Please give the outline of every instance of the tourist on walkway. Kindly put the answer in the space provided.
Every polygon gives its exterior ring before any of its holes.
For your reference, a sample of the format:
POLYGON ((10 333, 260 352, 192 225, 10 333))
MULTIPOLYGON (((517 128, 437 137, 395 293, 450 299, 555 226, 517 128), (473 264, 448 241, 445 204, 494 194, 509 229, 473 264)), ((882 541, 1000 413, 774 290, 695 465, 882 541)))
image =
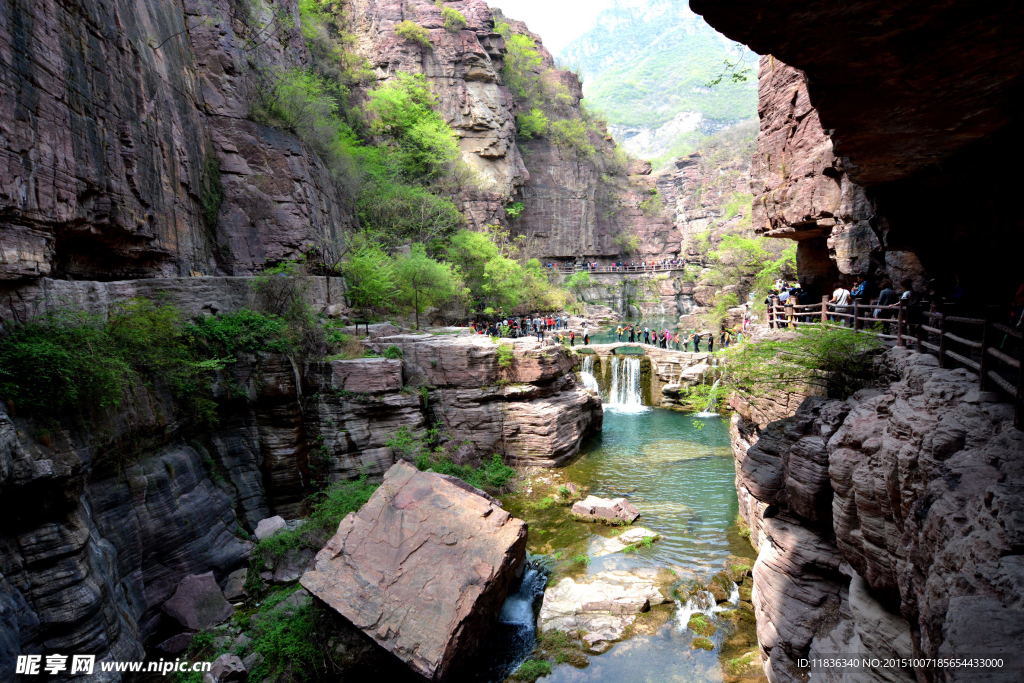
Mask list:
POLYGON ((589 345, 590 338, 589 337, 589 332, 586 330, 584 330, 584 343, 585 345, 589 345))
MULTIPOLYGON (((835 312, 838 314, 847 314, 851 296, 850 291, 844 288, 840 282, 834 283, 834 290, 829 303, 835 304, 835 312)), ((845 318, 841 318, 835 315, 831 317, 833 322, 838 320, 840 324, 845 325, 845 318)))
POLYGON ((650 343, 650 333, 649 328, 645 326, 643 332, 644 344, 649 345, 650 343))
MULTIPOLYGON (((893 316, 893 310, 886 307, 898 303, 898 297, 894 289, 892 281, 886 277, 881 283, 881 290, 877 304, 879 307, 874 309, 874 318, 881 320, 890 320, 893 316)), ((883 328, 885 334, 890 334, 890 323, 884 323, 883 328)))
POLYGON ((701 335, 697 333, 694 333, 693 338, 694 353, 699 353, 700 349, 701 335))
POLYGON ((680 336, 678 332, 674 335, 674 349, 677 351, 681 350, 680 349, 680 336))
POLYGON ((623 326, 619 325, 616 330, 617 336, 619 342, 622 342, 623 330, 623 326))
POLYGON ((709 331, 708 338, 708 352, 713 354, 714 340, 714 333, 709 331))
POLYGON ((627 328, 628 332, 628 341, 631 343, 635 343, 636 331, 634 327, 631 323, 627 328))
POLYGON ((575 336, 575 331, 571 330, 569 334, 570 346, 574 348, 575 336))

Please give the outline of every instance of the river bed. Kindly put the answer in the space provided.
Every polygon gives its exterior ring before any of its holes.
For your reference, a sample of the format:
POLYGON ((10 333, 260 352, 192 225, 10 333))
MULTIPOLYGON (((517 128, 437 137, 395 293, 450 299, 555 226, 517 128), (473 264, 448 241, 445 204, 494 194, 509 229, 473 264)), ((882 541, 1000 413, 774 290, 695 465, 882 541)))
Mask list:
POLYGON ((752 622, 713 618, 719 626, 710 651, 693 647, 694 635, 686 626, 685 592, 695 579, 705 582, 724 568, 737 563, 753 564, 756 554, 735 523, 738 510, 727 418, 700 418, 674 411, 638 407, 626 396, 624 403, 606 403, 603 432, 587 441, 577 462, 563 469, 535 472, 521 492, 504 500, 507 510, 530 523, 529 552, 557 558, 551 584, 565 576, 581 579, 608 570, 663 569, 677 577, 675 604, 660 606, 641 616, 631 635, 602 654, 586 654, 587 667, 553 662, 551 674, 539 679, 547 683, 635 682, 708 682, 765 680, 759 671, 736 666, 737 659, 757 648, 752 622), (642 514, 634 525, 657 531, 662 537, 651 546, 626 554, 597 555, 605 540, 619 532, 612 527, 575 521, 558 491, 570 482, 580 485, 584 492, 607 498, 626 497, 642 514))

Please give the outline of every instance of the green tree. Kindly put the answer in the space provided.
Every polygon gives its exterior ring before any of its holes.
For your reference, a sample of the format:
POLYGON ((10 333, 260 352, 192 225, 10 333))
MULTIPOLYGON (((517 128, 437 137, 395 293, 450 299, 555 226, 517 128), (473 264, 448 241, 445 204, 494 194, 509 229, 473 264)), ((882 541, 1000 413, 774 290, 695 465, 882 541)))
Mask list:
POLYGON ((578 298, 582 299, 582 291, 591 284, 591 278, 589 272, 583 271, 574 273, 564 282, 565 286, 573 292, 578 298))
POLYGON ((520 302, 522 295, 524 273, 521 264, 504 254, 492 234, 462 230, 453 235, 447 251, 447 259, 458 266, 474 299, 486 308, 512 308, 520 302))
POLYGON ((464 288, 460 276, 450 263, 440 262, 429 257, 423 244, 413 244, 410 255, 399 257, 395 263, 394 274, 399 290, 398 301, 415 312, 416 329, 420 329, 419 317, 426 309, 443 304, 461 293, 464 288))
POLYGON ((379 311, 391 309, 393 301, 398 289, 396 285, 393 259, 374 243, 365 243, 353 251, 342 268, 347 284, 347 295, 350 305, 369 314, 379 311))

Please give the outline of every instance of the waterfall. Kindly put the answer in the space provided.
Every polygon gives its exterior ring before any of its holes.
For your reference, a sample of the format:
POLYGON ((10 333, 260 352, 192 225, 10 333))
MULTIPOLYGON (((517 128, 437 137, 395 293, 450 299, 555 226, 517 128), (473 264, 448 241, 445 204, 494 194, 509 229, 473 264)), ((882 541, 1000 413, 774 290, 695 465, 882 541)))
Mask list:
POLYGON ((675 600, 677 610, 676 615, 676 630, 685 631, 692 616, 698 612, 710 617, 716 613, 733 609, 739 605, 739 586, 733 582, 728 601, 732 605, 728 606, 724 602, 722 606, 717 605, 713 594, 709 591, 699 591, 690 596, 685 603, 675 600))
POLYGON ((637 357, 628 357, 611 356, 611 385, 605 406, 617 412, 630 413, 646 412, 649 408, 645 407, 642 402, 641 371, 641 359, 637 357))
POLYGON ((599 391, 599 386, 597 381, 593 374, 594 358, 593 354, 587 354, 583 360, 583 365, 580 374, 580 378, 586 388, 596 391, 599 391))
MULTIPOLYGON (((713 396, 703 411, 696 414, 695 417, 705 418, 714 417, 719 417, 718 413, 712 409, 715 403, 715 399, 713 396)), ((719 384, 720 379, 716 379, 712 387, 712 394, 719 384)))
POLYGON ((507 679, 532 653, 536 646, 536 622, 535 605, 543 595, 549 572, 537 562, 527 562, 518 590, 510 592, 502 606, 489 647, 481 650, 476 657, 480 663, 480 667, 471 667, 478 671, 472 678, 472 683, 490 683, 507 679))

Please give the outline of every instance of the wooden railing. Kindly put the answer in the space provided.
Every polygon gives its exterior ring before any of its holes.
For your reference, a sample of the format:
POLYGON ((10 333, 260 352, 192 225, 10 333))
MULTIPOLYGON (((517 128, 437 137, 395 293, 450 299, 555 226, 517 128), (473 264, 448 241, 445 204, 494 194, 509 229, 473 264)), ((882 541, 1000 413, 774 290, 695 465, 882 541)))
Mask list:
POLYGON ((980 391, 996 389, 1008 394, 1015 408, 1015 427, 1021 428, 1024 409, 1024 369, 1020 360, 1024 357, 1024 341, 1021 330, 995 321, 991 318, 973 318, 949 314, 946 310, 937 310, 933 303, 932 310, 916 312, 914 321, 903 301, 891 306, 864 304, 857 301, 843 307, 832 304, 826 295, 820 304, 773 304, 769 312, 769 322, 776 328, 791 328, 824 323, 831 320, 852 328, 855 333, 869 333, 900 346, 913 348, 920 353, 932 353, 938 357, 940 369, 958 364, 977 374, 980 391), (1007 346, 1015 346, 1018 352, 1015 358, 1007 346), (880 316, 873 315, 877 311, 886 313, 880 316))
POLYGON ((604 265, 589 267, 584 265, 578 266, 553 265, 550 269, 560 273, 564 273, 569 274, 577 272, 602 273, 630 273, 651 272, 681 270, 685 269, 685 263, 677 264, 660 264, 636 265, 608 266, 604 265))

